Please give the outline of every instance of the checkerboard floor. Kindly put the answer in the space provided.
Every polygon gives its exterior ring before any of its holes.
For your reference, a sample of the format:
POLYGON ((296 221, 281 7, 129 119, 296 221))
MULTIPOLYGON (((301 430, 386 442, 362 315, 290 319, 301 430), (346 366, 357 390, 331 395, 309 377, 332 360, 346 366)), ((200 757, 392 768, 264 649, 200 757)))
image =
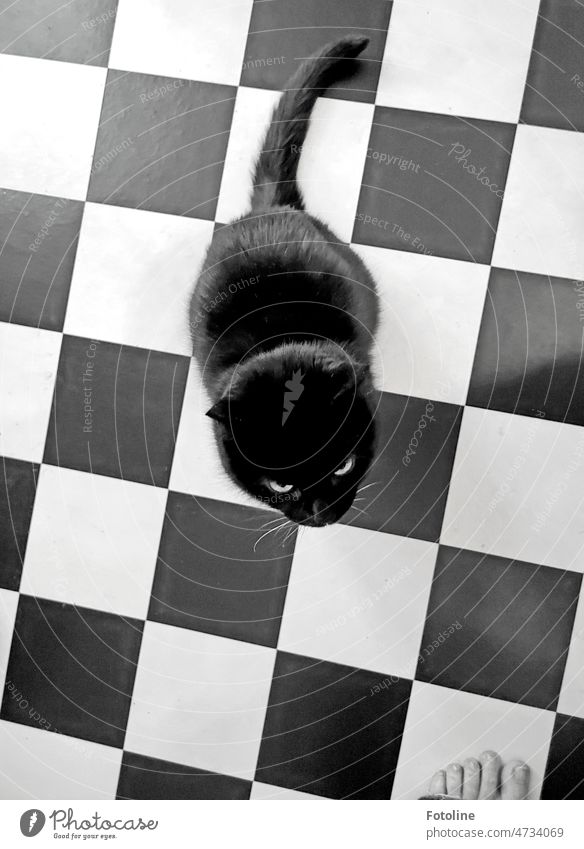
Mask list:
POLYGON ((5 683, 0 715, 0 795, 9 798, 417 798, 433 770, 489 747, 531 763, 534 798, 584 797, 584 388, 584 6, 577 0, 441 0, 257 0, 91 0, 66 4, 45 2, 0 4, 0 74, 11 83, 0 90, 0 452, 4 474, 0 507, 0 677, 5 683), (300 176, 308 205, 360 253, 377 277, 384 308, 376 355, 380 448, 358 520, 281 539, 259 539, 272 515, 235 490, 218 467, 189 346, 184 306, 212 231, 246 209, 250 165, 278 92, 300 61, 329 39, 356 29, 372 39, 355 76, 318 101, 304 151, 300 176))

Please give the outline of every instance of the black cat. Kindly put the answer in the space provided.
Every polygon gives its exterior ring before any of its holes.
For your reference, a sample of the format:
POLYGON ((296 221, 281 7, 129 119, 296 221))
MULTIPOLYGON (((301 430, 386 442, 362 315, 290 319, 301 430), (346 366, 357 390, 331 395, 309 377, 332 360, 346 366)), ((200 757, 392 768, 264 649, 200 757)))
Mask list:
POLYGON ((370 352, 378 320, 378 301, 372 277, 358 256, 335 236, 326 225, 306 212, 296 178, 300 152, 314 103, 332 82, 354 69, 354 60, 369 42, 365 37, 346 37, 327 46, 300 66, 274 111, 255 170, 250 213, 215 232, 191 300, 190 317, 194 354, 213 405, 207 414, 215 420, 215 435, 222 462, 229 476, 248 493, 273 506, 296 524, 320 526, 337 521, 351 507, 359 484, 371 464, 374 448, 373 406, 377 398, 370 375, 370 352))

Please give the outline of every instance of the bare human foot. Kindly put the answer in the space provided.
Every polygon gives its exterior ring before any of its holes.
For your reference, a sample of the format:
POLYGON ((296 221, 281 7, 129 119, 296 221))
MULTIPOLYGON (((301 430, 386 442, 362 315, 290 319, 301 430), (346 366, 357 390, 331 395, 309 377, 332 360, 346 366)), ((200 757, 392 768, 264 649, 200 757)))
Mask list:
POLYGON ((484 751, 478 759, 470 758, 461 763, 452 763, 444 770, 440 770, 432 777, 428 790, 429 796, 442 796, 453 799, 474 800, 521 800, 526 799, 529 791, 530 769, 523 761, 513 760, 503 765, 500 756, 492 751, 484 751))

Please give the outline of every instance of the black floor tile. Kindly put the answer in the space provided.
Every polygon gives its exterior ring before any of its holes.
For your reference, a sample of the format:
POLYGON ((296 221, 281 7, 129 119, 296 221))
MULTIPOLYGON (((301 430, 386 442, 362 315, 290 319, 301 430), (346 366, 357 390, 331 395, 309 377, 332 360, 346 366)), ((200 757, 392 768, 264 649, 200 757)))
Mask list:
POLYGON ((381 392, 381 398, 376 417, 378 453, 363 485, 374 484, 362 492, 365 499, 357 505, 364 513, 349 513, 342 521, 346 524, 437 542, 440 534, 460 425, 462 409, 455 405, 381 392))
POLYGON ((250 798, 251 782, 243 779, 202 770, 125 751, 123 757, 116 799, 183 799, 204 800, 235 799, 246 800, 250 798))
POLYGON ((0 196, 0 298, 0 320, 58 331, 62 330, 84 204, 72 200, 0 189, 0 196))
POLYGON ((580 574, 484 554, 440 546, 423 636, 416 678, 426 682, 551 710, 556 708, 571 635, 581 582, 580 574), (431 652, 423 650, 436 644, 440 646, 431 652))
POLYGON ((467 401, 470 405, 584 425, 584 370, 582 363, 584 356, 584 313, 577 309, 578 300, 584 300, 584 286, 575 281, 509 270, 493 269, 491 273, 467 401))
POLYGON ((34 502, 39 471, 39 464, 8 458, 0 458, 0 548, 0 588, 17 591, 19 587, 34 502))
POLYGON ((584 719, 560 714, 556 714, 554 727, 542 790, 541 798, 557 800, 572 799, 584 800, 584 719))
POLYGON ((529 124, 573 130, 584 131, 584 70, 582 60, 582 46, 584 42, 584 8, 580 0, 542 0, 540 7, 521 113, 521 121, 529 124))
POLYGON ((212 220, 215 214, 232 116, 236 89, 229 86, 109 70, 88 193, 89 200, 136 208, 212 220))
POLYGON ((241 79, 242 85, 282 90, 302 60, 317 52, 325 44, 347 35, 356 33, 370 37, 370 43, 356 64, 355 73, 331 87, 326 96, 370 103, 374 102, 385 45, 392 5, 388 0, 361 0, 358 4, 349 0, 274 0, 267 2, 255 0, 253 8, 241 79))
POLYGON ((167 486, 188 370, 188 358, 65 335, 63 339, 44 458, 46 463, 162 486, 167 486))
POLYGON ((382 107, 376 107, 353 234, 353 242, 482 263, 490 263, 515 132, 515 125, 382 107))
POLYGON ((117 0, 76 0, 72 3, 61 0, 29 0, 29 2, 6 2, 1 4, 2 23, 1 27, 0 52, 90 65, 107 66, 117 8, 117 0))
POLYGON ((286 653, 278 652, 255 779, 259 781, 328 797, 349 798, 389 799, 391 793, 411 688, 410 680, 392 677, 390 686, 374 689, 383 679, 376 673, 286 653))
POLYGON ((4 719, 116 747, 123 745, 142 632, 143 623, 93 610, 20 595, 0 717, 4 719))
POLYGON ((170 492, 168 500, 148 618, 159 622, 272 647, 276 647, 295 542, 295 534, 284 544, 281 536, 269 535, 258 542, 267 529, 259 527, 274 516, 251 508, 170 492))

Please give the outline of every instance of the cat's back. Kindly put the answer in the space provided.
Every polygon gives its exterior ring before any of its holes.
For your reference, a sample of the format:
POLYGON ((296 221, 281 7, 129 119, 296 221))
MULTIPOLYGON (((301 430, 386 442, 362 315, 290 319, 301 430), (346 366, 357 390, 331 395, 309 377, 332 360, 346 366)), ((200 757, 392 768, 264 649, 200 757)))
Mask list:
POLYGON ((336 339, 354 333, 354 324, 376 325, 376 298, 374 282, 364 265, 349 246, 342 244, 324 224, 303 211, 286 206, 253 212, 216 231, 206 256, 190 305, 190 323, 195 357, 208 359, 210 349, 222 338, 225 345, 231 328, 237 328, 240 345, 254 344, 268 321, 271 329, 284 334, 288 323, 303 328, 309 333, 318 329, 336 339), (317 306, 330 306, 325 324, 317 306), (277 309, 278 304, 286 305, 281 311, 277 309))

